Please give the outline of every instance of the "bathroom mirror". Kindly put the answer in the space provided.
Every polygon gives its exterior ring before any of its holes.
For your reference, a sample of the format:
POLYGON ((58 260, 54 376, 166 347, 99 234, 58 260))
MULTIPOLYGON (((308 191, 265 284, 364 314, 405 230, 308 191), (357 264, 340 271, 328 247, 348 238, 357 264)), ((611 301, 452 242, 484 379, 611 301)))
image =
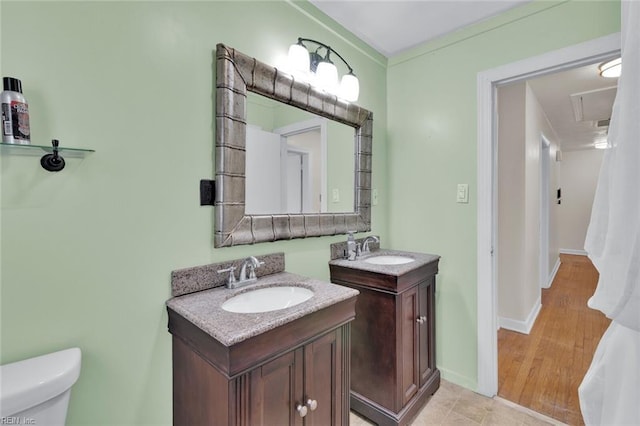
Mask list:
MULTIPOLYGON (((372 113, 354 104, 349 103, 312 86, 223 44, 218 44, 216 52, 216 144, 215 149, 216 177, 214 247, 222 247, 270 241, 317 236, 343 234, 349 231, 365 232, 371 230, 370 220, 371 216, 372 113), (247 139, 248 127, 247 120, 248 96, 250 92, 313 114, 313 120, 327 119, 329 124, 340 123, 350 128, 351 141, 344 143, 352 148, 340 158, 352 164, 352 187, 346 191, 352 193, 352 209, 345 212, 326 212, 276 213, 246 212, 247 168, 247 139)), ((338 199, 344 194, 338 191, 338 199)), ((326 197, 333 198, 333 192, 326 197)), ((331 164, 332 171, 337 167, 331 164)))

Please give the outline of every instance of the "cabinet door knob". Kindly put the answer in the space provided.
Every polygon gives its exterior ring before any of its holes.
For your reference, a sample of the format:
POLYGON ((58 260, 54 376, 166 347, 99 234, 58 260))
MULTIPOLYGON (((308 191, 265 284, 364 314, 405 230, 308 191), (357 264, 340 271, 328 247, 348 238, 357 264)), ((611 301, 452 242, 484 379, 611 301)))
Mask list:
POLYGON ((311 411, 312 411, 316 410, 318 405, 317 401, 312 399, 308 399, 307 401, 307 405, 311 411))
POLYGON ((306 406, 299 404, 296 406, 296 410, 301 418, 305 417, 307 414, 308 410, 306 406))
POLYGON ((425 323, 427 321, 427 317, 425 316, 421 316, 422 323, 425 323))
POLYGON ((418 317, 417 319, 416 317, 416 322, 420 324, 421 324, 425 321, 422 318, 424 317, 418 317))

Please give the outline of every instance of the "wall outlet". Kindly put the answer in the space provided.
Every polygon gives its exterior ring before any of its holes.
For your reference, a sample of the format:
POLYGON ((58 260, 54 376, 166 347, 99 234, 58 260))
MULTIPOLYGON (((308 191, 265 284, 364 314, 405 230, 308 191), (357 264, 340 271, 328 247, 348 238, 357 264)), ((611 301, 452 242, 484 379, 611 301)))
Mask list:
POLYGON ((332 202, 336 203, 340 201, 340 197, 339 190, 338 188, 334 188, 332 191, 332 202))
POLYGON ((458 184, 457 187, 457 195, 456 202, 459 203, 468 203, 468 184, 458 184))

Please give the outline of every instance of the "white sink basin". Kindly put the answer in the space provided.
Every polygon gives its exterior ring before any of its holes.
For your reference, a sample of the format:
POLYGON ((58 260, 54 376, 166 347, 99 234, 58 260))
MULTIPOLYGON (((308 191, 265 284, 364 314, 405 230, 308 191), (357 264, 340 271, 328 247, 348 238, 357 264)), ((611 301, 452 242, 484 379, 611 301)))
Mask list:
POLYGON ((410 263, 414 261, 414 259, 406 256, 390 255, 381 255, 372 257, 362 260, 366 263, 377 265, 398 265, 410 263))
POLYGON ((240 313, 259 313, 283 309, 297 305, 309 299, 314 295, 313 291, 302 287, 286 286, 279 286, 253 290, 243 293, 229 299, 222 304, 222 309, 229 312, 240 313))

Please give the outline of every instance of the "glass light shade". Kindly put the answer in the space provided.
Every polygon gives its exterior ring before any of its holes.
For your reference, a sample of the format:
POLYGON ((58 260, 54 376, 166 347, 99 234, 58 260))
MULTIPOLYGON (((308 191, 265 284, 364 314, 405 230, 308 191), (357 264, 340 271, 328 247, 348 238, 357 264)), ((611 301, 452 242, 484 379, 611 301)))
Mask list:
POLYGON ((338 75, 336 66, 332 63, 327 61, 323 61, 318 64, 316 72, 317 83, 321 88, 330 93, 336 93, 338 84, 338 75))
POLYGON ((354 102, 358 100, 359 94, 359 81, 356 76, 352 73, 348 73, 342 77, 340 85, 339 96, 345 100, 350 102, 354 102))
POLYGON ((310 68, 309 53, 307 49, 303 45, 299 44, 292 44, 289 49, 288 56, 288 61, 291 72, 308 73, 310 68))
POLYGON ((619 58, 609 61, 599 66, 600 71, 600 75, 607 78, 616 78, 620 77, 621 73, 621 58, 619 58))

